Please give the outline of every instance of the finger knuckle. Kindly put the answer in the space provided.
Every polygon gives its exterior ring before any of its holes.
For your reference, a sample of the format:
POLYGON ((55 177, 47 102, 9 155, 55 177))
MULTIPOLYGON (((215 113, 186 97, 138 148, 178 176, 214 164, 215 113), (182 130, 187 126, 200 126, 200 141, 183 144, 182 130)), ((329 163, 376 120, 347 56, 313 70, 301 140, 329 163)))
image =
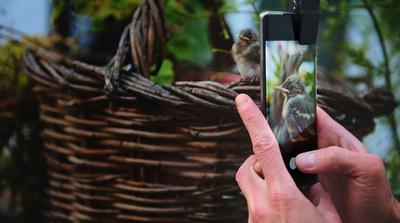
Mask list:
POLYGON ((383 171, 385 170, 384 163, 382 159, 382 158, 377 155, 373 154, 368 154, 368 158, 366 162, 367 162, 365 166, 368 167, 367 169, 371 175, 380 175, 385 172, 383 171))
POLYGON ((287 209, 291 202, 295 200, 294 199, 293 193, 291 193, 288 191, 274 191, 276 192, 271 192, 270 196, 270 200, 271 208, 274 210, 279 212, 287 209))
POLYGON ((243 181, 243 180, 247 173, 248 175, 248 167, 252 165, 254 165, 256 159, 255 156, 256 155, 252 155, 248 157, 239 168, 236 173, 235 175, 235 179, 238 183, 243 181))
POLYGON ((264 222, 266 220, 267 216, 267 208, 263 206, 265 205, 255 204, 256 205, 252 205, 249 210, 249 215, 253 223, 254 222, 264 222))
POLYGON ((253 143, 253 148, 254 152, 260 156, 260 155, 263 157, 268 157, 271 155, 272 149, 274 145, 274 142, 271 140, 266 139, 268 138, 263 138, 259 139, 255 139, 253 143))
POLYGON ((246 161, 251 163, 255 163, 256 161, 256 157, 253 153, 252 155, 250 155, 246 161))
POLYGON ((329 212, 325 214, 325 222, 328 223, 338 223, 342 222, 338 215, 335 213, 333 213, 329 212))
POLYGON ((243 180, 244 176, 244 172, 242 167, 240 167, 236 173, 235 178, 236 181, 239 185, 243 180))
POLYGON ((241 179, 240 169, 236 172, 235 177, 235 179, 237 183, 240 183, 241 179))
POLYGON ((336 161, 341 160, 346 156, 346 155, 344 150, 341 148, 336 146, 332 146, 324 153, 324 157, 327 162, 328 163, 332 164, 334 170, 338 170, 340 166, 339 167, 339 162, 336 161))

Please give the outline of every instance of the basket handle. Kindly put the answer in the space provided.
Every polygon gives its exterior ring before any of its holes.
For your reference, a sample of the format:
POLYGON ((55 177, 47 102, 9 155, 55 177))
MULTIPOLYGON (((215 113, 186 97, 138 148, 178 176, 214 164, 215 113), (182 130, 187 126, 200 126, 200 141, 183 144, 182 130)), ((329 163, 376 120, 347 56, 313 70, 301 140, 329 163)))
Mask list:
POLYGON ((131 23, 127 25, 122 34, 119 43, 118 48, 115 55, 106 67, 105 85, 103 90, 108 94, 114 91, 114 89, 118 88, 118 81, 121 68, 129 63, 127 60, 130 54, 131 61, 132 60, 130 64, 133 71, 146 77, 159 71, 164 57, 164 46, 166 42, 167 36, 164 20, 163 8, 165 4, 165 0, 144 0, 142 4, 134 11, 131 23))

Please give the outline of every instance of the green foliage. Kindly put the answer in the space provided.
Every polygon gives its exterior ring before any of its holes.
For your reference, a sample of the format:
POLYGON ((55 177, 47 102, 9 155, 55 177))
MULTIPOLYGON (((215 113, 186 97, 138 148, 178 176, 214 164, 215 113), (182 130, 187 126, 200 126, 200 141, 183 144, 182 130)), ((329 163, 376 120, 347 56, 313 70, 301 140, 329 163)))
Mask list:
POLYGON ((235 4, 232 4, 232 0, 223 0, 223 2, 222 7, 220 7, 218 12, 221 14, 224 14, 233 12, 237 12, 239 10, 235 4))
MULTIPOLYGON (((80 0, 74 0, 72 6, 73 11, 79 15, 88 15, 93 23, 94 31, 99 32, 104 31, 111 27, 104 25, 105 21, 112 21, 116 23, 123 21, 131 17, 132 13, 137 6, 142 3, 143 0, 98 0, 94 1, 80 0)), ((67 7, 71 7, 66 0, 52 0, 53 8, 51 16, 51 21, 54 23, 57 19, 67 7)))
POLYGON ((0 155, 0 196, 7 192, 11 193, 11 198, 0 197, 2 212, 6 211, 18 216, 20 222, 41 222, 44 220, 42 215, 43 205, 45 169, 42 153, 42 144, 40 135, 37 102, 34 97, 27 77, 23 72, 22 67, 22 60, 25 50, 21 45, 21 42, 36 42, 36 38, 26 38, 18 42, 10 42, 0 45, 0 155))
POLYGON ((349 58, 351 62, 365 69, 367 75, 372 76, 377 73, 377 69, 373 63, 370 58, 367 57, 367 47, 366 45, 357 47, 353 43, 352 45, 348 44, 347 43, 346 49, 348 53, 349 58))
POLYGON ((111 17, 118 21, 131 16, 132 10, 138 6, 138 5, 142 3, 142 0, 103 0, 99 1, 75 0, 74 5, 75 10, 80 14, 86 14, 91 16, 94 21, 102 21, 107 19, 111 17))
POLYGON ((167 53, 173 56, 175 60, 189 62, 201 66, 206 64, 211 59, 212 49, 208 39, 208 30, 207 32, 209 13, 202 6, 199 1, 195 0, 182 1, 174 0, 169 0, 165 8, 165 15, 168 26, 171 27, 172 31, 167 47, 167 53))
POLYGON ((63 11, 64 11, 67 6, 66 5, 67 1, 61 0, 52 0, 52 3, 53 7, 52 12, 50 17, 50 21, 51 21, 53 25, 57 19, 61 16, 63 11))
MULTIPOLYGON (((0 95, 0 99, 5 98, 10 95, 17 96, 26 85, 27 81, 26 75, 20 75, 21 68, 22 62, 22 58, 26 50, 18 43, 14 42, 9 42, 6 44, 0 45, 0 90, 1 88, 0 95)), ((4 115, 5 111, 0 111, 0 117, 4 115)))
POLYGON ((400 199, 400 186, 399 188, 400 182, 400 163, 399 154, 397 154, 395 150, 391 150, 393 151, 390 154, 390 159, 387 164, 386 167, 387 169, 389 182, 391 186, 392 189, 393 187, 393 192, 395 196, 399 199, 400 199))
POLYGON ((320 10, 325 13, 333 13, 337 10, 337 6, 333 4, 329 3, 329 0, 321 0, 320 3, 320 10))
MULTIPOLYGON (((22 73, 22 60, 25 53, 25 46, 31 46, 38 45, 45 48, 49 48, 53 47, 54 43, 62 42, 69 48, 71 52, 75 52, 78 49, 75 41, 71 38, 64 38, 58 35, 50 35, 46 37, 36 37, 34 36, 21 38, 19 42, 13 41, 9 41, 3 44, 0 44, 0 99, 3 97, 7 97, 11 96, 16 97, 25 89, 28 81, 28 76, 22 73)), ((0 109, 0 117, 2 112, 0 109)))
POLYGON ((337 31, 341 29, 343 27, 345 27, 349 20, 349 16, 348 18, 350 7, 349 9, 348 1, 346 0, 340 0, 338 5, 329 4, 326 0, 322 0, 321 3, 321 11, 330 15, 327 19, 328 28, 324 31, 323 36, 326 39, 331 40, 335 40, 337 36, 337 31))
POLYGON ((314 98, 316 93, 315 90, 316 88, 315 83, 316 85, 315 77, 315 73, 309 72, 305 72, 303 76, 302 78, 303 78, 304 83, 310 90, 309 95, 310 93, 311 98, 314 98))
MULTIPOLYGON (((360 74, 371 77, 375 82, 382 85, 381 81, 385 80, 385 87, 392 81, 393 94, 398 96, 400 92, 400 80, 398 77, 400 73, 400 69, 396 68, 400 63, 399 55, 400 53, 400 24, 397 19, 400 14, 400 5, 398 0, 339 0, 339 5, 335 5, 327 0, 322 0, 321 5, 322 11, 329 16, 327 20, 328 28, 324 33, 324 40, 335 45, 334 52, 338 61, 342 63, 347 61, 361 69, 366 73, 360 74), (348 25, 355 27, 360 31, 361 38, 356 40, 346 38, 344 42, 337 42, 338 34, 344 36, 340 31, 347 31, 348 25), (388 49, 389 55, 386 60, 383 56, 384 47, 388 49), (374 52, 371 52, 371 40, 372 38, 377 47, 374 46, 374 52), (349 17, 349 12, 355 12, 352 10, 357 10, 357 16, 349 17), (385 63, 389 64, 389 70, 385 65, 385 63), (358 20, 358 24, 351 23, 358 20)), ((390 183, 395 194, 399 197, 400 193, 400 180, 399 165, 400 148, 396 148, 396 142, 399 138, 392 129, 399 129, 399 120, 388 117, 387 118, 378 120, 376 124, 381 126, 393 137, 387 139, 392 141, 392 149, 385 158, 386 162, 386 168, 390 183)), ((342 67, 338 67, 335 73, 345 75, 342 67)))
MULTIPOLYGON (((377 7, 377 13, 378 13, 381 26, 382 30, 384 33, 385 38, 390 41, 391 44, 393 44, 393 49, 397 49, 396 50, 400 49, 400 24, 398 20, 400 13, 400 5, 398 0, 383 0, 379 1, 373 1, 380 7, 377 7)), ((398 53, 400 52, 395 52, 398 53)))
POLYGON ((252 18, 253 16, 253 21, 255 21, 256 27, 259 27, 260 20, 259 17, 261 10, 257 8, 257 6, 258 0, 247 0, 244 2, 251 5, 253 9, 253 13, 252 18))
POLYGON ((165 59, 157 75, 153 76, 150 77, 151 80, 156 83, 160 85, 169 85, 173 82, 174 78, 174 74, 173 65, 172 61, 165 59))
POLYGON ((104 24, 104 21, 111 20, 116 21, 114 22, 122 21, 127 18, 130 18, 135 8, 140 4, 141 4, 142 0, 102 0, 100 1, 74 0, 74 7, 78 14, 84 15, 86 14, 90 16, 94 25, 95 29, 99 31, 103 31, 105 27, 101 24, 104 24))
MULTIPOLYGON (((342 39, 343 35, 346 26, 349 22, 349 16, 350 8, 347 0, 339 0, 337 4, 333 4, 330 0, 321 0, 321 13, 327 16, 326 20, 327 28, 320 30, 320 40, 330 49, 330 53, 332 53, 338 70, 342 69, 346 59, 345 55, 347 54, 346 49, 346 43, 342 39)), ((341 75, 341 72, 335 73, 341 75)))
MULTIPOLYGON (((24 49, 15 43, 11 42, 0 46, 0 193, 12 187, 13 193, 30 201, 24 204, 20 201, 14 201, 15 205, 9 208, 12 212, 25 211, 38 212, 40 196, 37 196, 41 188, 40 182, 44 183, 42 174, 44 169, 42 161, 38 119, 36 104, 27 86, 28 82, 26 76, 21 74, 21 61, 24 49)), ((208 20, 211 13, 203 8, 200 0, 168 0, 164 9, 167 25, 170 31, 170 38, 166 49, 168 58, 163 63, 159 73, 150 79, 160 85, 170 85, 174 78, 174 63, 187 62, 204 67, 212 57, 212 47, 208 39, 208 20)), ((385 72, 382 61, 375 61, 367 56, 368 48, 366 39, 372 35, 376 36, 376 29, 367 29, 363 40, 354 41, 349 39, 342 42, 343 33, 352 20, 349 14, 353 9, 359 9, 366 10, 362 0, 339 0, 337 5, 328 0, 321 0, 321 10, 327 17, 328 28, 323 31, 323 43, 330 43, 331 52, 335 55, 335 60, 342 64, 350 62, 364 69, 366 75, 382 80, 385 72)), ((72 2, 73 12, 79 15, 84 15, 90 18, 95 31, 108 31, 110 26, 123 27, 131 17, 133 10, 143 0, 98 0, 94 1, 80 0, 71 1, 57 0, 52 0, 53 5, 51 20, 56 21, 67 7, 71 7, 67 3, 72 2)), ((390 57, 389 63, 394 67, 399 67, 400 41, 400 23, 398 19, 400 12, 400 5, 398 0, 368 0, 367 2, 377 16, 379 25, 382 30, 385 42, 389 49, 390 57)), ((387 174, 394 193, 400 198, 400 156, 394 147, 386 159, 387 174)), ((221 15, 234 12, 244 12, 229 0, 221 0, 225 3, 218 11, 221 15)), ((400 69, 396 68, 391 75, 395 93, 400 94, 400 69)), ((338 66, 336 71, 330 72, 345 76, 342 66, 338 66)), ((364 19, 368 27, 372 27, 371 18, 364 19)), ((313 74, 309 73, 305 78, 309 82, 313 74)), ((217 32, 222 32, 227 37, 226 30, 213 30, 217 32)), ((50 46, 52 41, 46 40, 45 45, 50 46)), ((245 12, 249 16, 253 16, 257 13, 245 12)), ((256 0, 245 0, 249 3, 256 3, 256 0)), ((280 74, 280 65, 276 71, 276 75, 280 74)), ((67 41, 61 38, 57 41, 67 41)), ((382 52, 376 52, 379 56, 382 52)), ((28 218, 25 222, 30 222, 28 218)))

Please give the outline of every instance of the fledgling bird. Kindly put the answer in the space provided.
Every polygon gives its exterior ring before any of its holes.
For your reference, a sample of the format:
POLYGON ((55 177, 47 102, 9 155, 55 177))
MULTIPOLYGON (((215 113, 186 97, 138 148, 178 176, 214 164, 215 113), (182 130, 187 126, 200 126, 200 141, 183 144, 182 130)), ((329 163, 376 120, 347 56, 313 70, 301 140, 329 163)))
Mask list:
POLYGON ((232 55, 235 62, 239 70, 242 79, 257 78, 261 77, 260 58, 260 46, 257 34, 255 30, 251 29, 243 29, 240 33, 237 39, 232 47, 232 55))
MULTIPOLYGON (((315 136, 315 131, 313 123, 315 122, 315 106, 314 101, 306 91, 306 86, 297 74, 292 74, 279 86, 274 89, 281 92, 282 92, 284 96, 284 100, 282 110, 282 118, 289 134, 290 141, 294 142, 307 140, 310 136, 315 136)), ((287 142, 289 140, 284 140, 287 142)))

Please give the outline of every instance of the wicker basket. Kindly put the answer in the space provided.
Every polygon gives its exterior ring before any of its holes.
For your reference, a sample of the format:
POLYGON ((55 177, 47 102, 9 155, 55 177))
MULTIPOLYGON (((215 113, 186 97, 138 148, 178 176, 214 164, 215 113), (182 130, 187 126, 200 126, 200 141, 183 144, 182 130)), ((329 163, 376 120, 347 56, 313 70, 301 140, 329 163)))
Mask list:
MULTIPOLYGON (((117 53, 108 66, 99 67, 72 60, 51 51, 40 48, 29 49, 24 59, 25 70, 36 84, 34 89, 39 98, 45 150, 48 167, 49 185, 47 191, 49 202, 48 217, 50 222, 242 222, 247 220, 247 207, 234 179, 235 171, 251 152, 251 143, 234 106, 234 98, 239 93, 247 93, 255 99, 259 99, 259 84, 242 81, 226 86, 212 81, 194 82, 177 82, 170 86, 158 86, 145 77, 152 72, 156 72, 162 61, 166 33, 162 15, 163 1, 147 0, 135 11, 132 22, 123 32, 117 53), (129 63, 134 69, 128 72, 121 68, 129 63), (156 70, 150 70, 154 63, 156 70)), ((318 86, 318 104, 336 118, 345 111, 346 103, 355 105, 346 114, 346 118, 336 119, 355 133, 359 126, 370 126, 365 130, 357 133, 359 137, 373 129, 373 108, 353 95, 340 94, 335 90, 318 86)))

